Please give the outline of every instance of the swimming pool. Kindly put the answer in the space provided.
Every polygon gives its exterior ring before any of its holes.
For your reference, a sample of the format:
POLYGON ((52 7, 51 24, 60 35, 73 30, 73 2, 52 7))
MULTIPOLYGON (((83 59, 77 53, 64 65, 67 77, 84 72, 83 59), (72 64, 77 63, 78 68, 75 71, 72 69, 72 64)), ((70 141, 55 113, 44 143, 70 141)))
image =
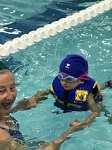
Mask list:
MULTIPOLYGON (((26 96, 31 97, 36 91, 45 89, 49 87, 53 79, 57 73, 59 64, 62 58, 63 58, 69 53, 75 53, 80 54, 87 58, 89 62, 89 75, 96 79, 101 83, 105 82, 109 78, 107 77, 112 77, 112 67, 111 69, 112 61, 112 52, 111 48, 112 44, 112 37, 110 33, 112 32, 112 20, 111 13, 112 15, 112 9, 97 17, 75 27, 73 27, 65 31, 54 36, 39 42, 30 47, 23 51, 23 50, 11 55, 3 60, 10 65, 15 73, 18 91, 17 101, 21 99, 26 96)), ((39 141, 52 140, 57 138, 61 133, 67 129, 70 122, 79 117, 82 120, 89 115, 89 111, 82 114, 81 112, 73 112, 64 114, 60 110, 53 106, 53 97, 49 96, 48 100, 43 103, 38 105, 37 108, 30 110, 21 112, 17 112, 14 116, 18 119, 20 124, 20 128, 28 142, 33 141, 33 145, 39 141), (22 120, 25 119, 25 121, 22 120)), ((100 117, 92 125, 92 126, 82 131, 72 134, 70 139, 64 143, 62 145, 60 149, 65 150, 79 149, 80 150, 84 149, 89 150, 112 150, 112 145, 111 130, 112 132, 111 124, 108 123, 107 119, 103 112, 100 117)), ((107 92, 104 103, 112 114, 111 104, 111 100, 112 90, 106 90, 103 92, 107 92)))

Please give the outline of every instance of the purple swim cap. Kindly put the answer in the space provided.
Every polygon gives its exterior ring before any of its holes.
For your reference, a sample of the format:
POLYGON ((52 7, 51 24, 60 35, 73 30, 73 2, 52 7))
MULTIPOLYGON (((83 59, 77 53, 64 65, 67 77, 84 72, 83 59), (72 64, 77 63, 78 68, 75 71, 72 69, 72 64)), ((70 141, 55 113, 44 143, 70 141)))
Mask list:
MULTIPOLYGON (((82 56, 74 54, 69 54, 71 55, 67 55, 66 58, 63 59, 60 65, 59 71, 66 73, 77 78, 82 76, 83 77, 87 76, 88 72, 88 63, 82 56)), ((85 79, 86 81, 86 78, 85 79)))

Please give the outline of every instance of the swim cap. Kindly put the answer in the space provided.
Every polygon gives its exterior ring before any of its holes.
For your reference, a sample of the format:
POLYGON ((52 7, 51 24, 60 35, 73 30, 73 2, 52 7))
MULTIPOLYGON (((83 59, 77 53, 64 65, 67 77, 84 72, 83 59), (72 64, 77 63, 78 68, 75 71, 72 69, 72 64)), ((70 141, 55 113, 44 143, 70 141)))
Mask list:
POLYGON ((65 59, 63 59, 60 65, 59 71, 60 70, 62 72, 66 73, 77 78, 82 76, 84 76, 82 77, 87 76, 88 72, 88 63, 82 56, 74 54, 69 54, 71 55, 67 55, 65 59))
POLYGON ((1 61, 0 62, 0 70, 6 69, 10 70, 11 69, 7 66, 1 61))

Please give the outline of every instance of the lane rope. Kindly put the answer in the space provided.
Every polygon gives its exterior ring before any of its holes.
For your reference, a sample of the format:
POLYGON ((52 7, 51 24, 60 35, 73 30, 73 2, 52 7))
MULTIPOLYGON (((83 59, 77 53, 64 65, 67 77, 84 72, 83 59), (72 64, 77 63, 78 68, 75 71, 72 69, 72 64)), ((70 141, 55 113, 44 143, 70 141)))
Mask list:
POLYGON ((51 36, 54 36, 60 32, 61 32, 72 27, 73 26, 77 26, 77 25, 82 23, 93 18, 94 17, 98 16, 100 14, 104 13, 106 11, 111 9, 112 7, 112 0, 105 0, 98 3, 99 4, 94 4, 93 6, 86 8, 86 9, 72 15, 65 18, 63 18, 50 24, 48 24, 43 27, 39 28, 36 30, 32 31, 27 34, 25 34, 18 38, 16 38, 11 41, 9 41, 4 44, 0 44, 0 58, 5 57, 11 54, 11 53, 15 53, 20 50, 26 49, 27 47, 31 46, 35 43, 47 38, 51 36))

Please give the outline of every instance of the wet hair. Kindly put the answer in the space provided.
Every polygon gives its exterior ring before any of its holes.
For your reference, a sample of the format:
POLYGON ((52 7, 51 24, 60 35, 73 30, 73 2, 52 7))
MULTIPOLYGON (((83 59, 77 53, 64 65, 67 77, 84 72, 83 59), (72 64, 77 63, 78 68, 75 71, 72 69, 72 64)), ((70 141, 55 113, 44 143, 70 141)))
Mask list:
POLYGON ((8 72, 12 72, 10 68, 7 66, 1 61, 0 62, 0 74, 2 74, 8 72))

